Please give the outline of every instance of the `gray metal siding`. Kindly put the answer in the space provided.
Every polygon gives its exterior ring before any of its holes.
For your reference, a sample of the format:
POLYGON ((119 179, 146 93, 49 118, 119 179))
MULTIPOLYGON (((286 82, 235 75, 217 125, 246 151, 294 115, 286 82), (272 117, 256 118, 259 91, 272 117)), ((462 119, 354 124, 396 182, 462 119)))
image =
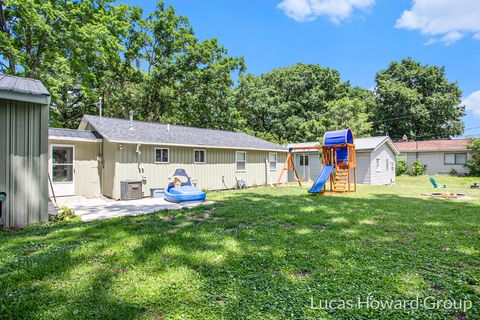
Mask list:
POLYGON ((30 103, 5 100, 0 100, 0 161, 2 165, 0 172, 0 191, 7 191, 7 200, 4 204, 3 216, 7 227, 22 227, 29 224, 48 220, 48 211, 47 207, 48 195, 47 165, 48 149, 48 106, 30 103))

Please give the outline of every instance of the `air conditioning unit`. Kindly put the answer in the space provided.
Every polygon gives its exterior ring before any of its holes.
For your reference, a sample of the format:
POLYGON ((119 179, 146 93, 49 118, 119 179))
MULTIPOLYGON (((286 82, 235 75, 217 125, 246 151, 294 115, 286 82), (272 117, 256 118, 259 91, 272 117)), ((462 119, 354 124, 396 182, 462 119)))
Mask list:
POLYGON ((123 180, 125 181, 121 181, 121 200, 130 200, 141 199, 143 194, 142 191, 142 181, 140 180, 123 180))

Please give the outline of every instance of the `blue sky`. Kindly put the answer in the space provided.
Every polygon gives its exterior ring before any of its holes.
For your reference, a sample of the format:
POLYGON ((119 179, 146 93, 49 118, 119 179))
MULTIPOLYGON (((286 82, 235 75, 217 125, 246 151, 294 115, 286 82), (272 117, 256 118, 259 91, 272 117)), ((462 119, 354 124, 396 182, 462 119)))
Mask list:
MULTIPOLYGON (((465 135, 480 135, 480 2, 476 0, 442 0, 440 5, 439 0, 231 0, 167 0, 166 4, 172 4, 178 13, 188 17, 199 39, 216 38, 228 49, 230 55, 245 57, 248 72, 260 74, 273 68, 288 66, 299 62, 317 64, 339 70, 344 81, 349 80, 351 84, 369 88, 373 87, 376 72, 385 67, 393 60, 411 57, 425 64, 445 66, 449 80, 458 82, 469 108, 464 119, 466 129, 479 127, 475 129, 465 131, 465 135)), ((124 0, 123 2, 142 6, 146 14, 154 9, 155 1, 124 0)))

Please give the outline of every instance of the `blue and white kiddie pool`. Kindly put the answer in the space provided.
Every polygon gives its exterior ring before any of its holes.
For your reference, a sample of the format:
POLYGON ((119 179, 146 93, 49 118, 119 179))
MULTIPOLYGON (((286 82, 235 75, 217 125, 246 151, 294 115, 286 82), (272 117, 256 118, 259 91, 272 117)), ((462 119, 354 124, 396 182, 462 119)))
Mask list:
POLYGON ((206 193, 202 191, 198 188, 192 185, 191 178, 184 169, 177 168, 174 173, 169 176, 169 179, 174 178, 184 178, 187 180, 185 182, 181 182, 181 186, 175 186, 173 182, 170 183, 165 191, 165 199, 168 201, 178 203, 182 202, 203 201, 206 199, 206 193))

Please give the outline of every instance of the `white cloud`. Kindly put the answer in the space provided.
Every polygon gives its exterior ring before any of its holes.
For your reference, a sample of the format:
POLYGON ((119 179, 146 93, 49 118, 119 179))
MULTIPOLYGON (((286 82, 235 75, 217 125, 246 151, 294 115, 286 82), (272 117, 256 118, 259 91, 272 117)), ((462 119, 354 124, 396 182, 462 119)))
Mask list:
POLYGON ((308 21, 313 20, 320 16, 328 16, 332 22, 339 23, 343 20, 351 16, 352 13, 355 9, 364 11, 371 7, 375 2, 375 0, 283 0, 278 6, 289 17, 299 22, 308 21))
POLYGON ((447 44, 451 44, 461 39, 468 34, 473 34, 474 39, 480 40, 480 0, 413 0, 413 5, 411 9, 404 11, 396 23, 396 27, 411 30, 419 30, 422 34, 432 37, 426 42, 429 44, 440 42, 447 44))
POLYGON ((467 97, 463 99, 462 104, 465 105, 467 110, 471 110, 475 116, 476 116, 480 117, 480 90, 479 90, 472 93, 467 97))

